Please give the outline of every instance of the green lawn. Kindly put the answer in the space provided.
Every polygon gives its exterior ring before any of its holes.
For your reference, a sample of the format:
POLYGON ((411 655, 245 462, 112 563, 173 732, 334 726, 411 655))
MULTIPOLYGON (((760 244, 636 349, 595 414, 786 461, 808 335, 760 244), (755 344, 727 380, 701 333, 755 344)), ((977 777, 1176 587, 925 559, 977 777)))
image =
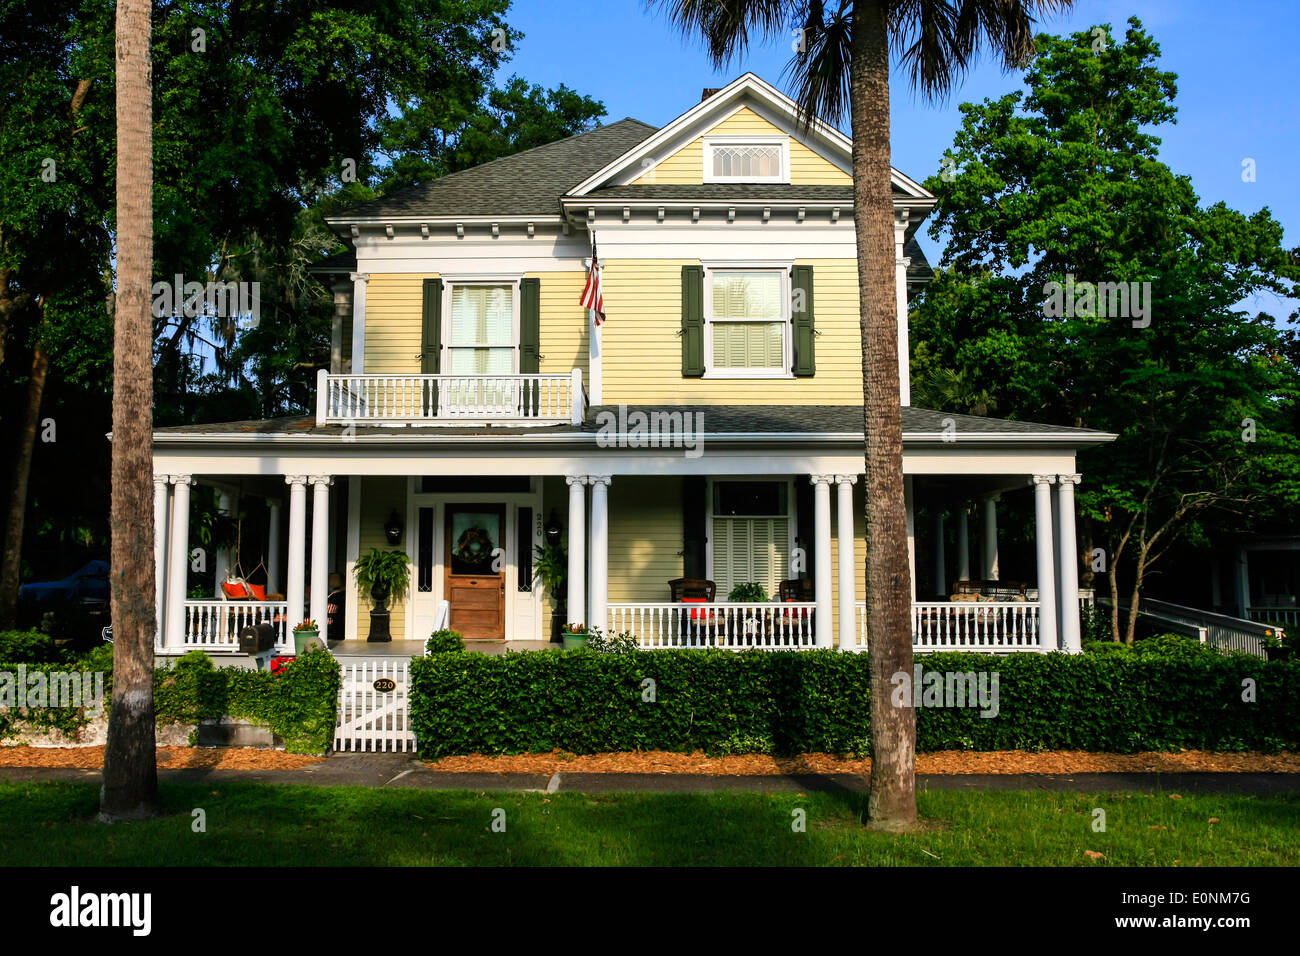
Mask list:
POLYGON ((166 817, 141 824, 106 826, 92 822, 99 791, 95 785, 44 783, 0 784, 0 865, 332 865, 729 865, 1295 865, 1300 862, 1300 795, 1262 797, 1117 794, 1093 795, 1034 792, 927 792, 918 798, 927 830, 897 837, 867 832, 858 824, 863 798, 833 794, 585 795, 507 794, 229 784, 220 786, 168 783, 161 788, 166 817), (206 833, 192 832, 192 809, 206 810, 206 833), (1093 809, 1106 811, 1106 833, 1093 832, 1093 809), (806 812, 806 833, 791 830, 797 808, 806 812), (492 832, 493 811, 504 809, 505 832, 492 832), (1085 850, 1103 853, 1102 859, 1087 858, 1085 850))

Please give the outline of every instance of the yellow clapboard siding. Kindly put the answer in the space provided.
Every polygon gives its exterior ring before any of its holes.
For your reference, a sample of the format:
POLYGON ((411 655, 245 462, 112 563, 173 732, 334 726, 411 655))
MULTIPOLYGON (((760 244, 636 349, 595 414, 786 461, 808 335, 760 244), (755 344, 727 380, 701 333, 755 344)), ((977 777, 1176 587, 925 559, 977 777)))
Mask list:
POLYGON ((427 278, 437 278, 437 273, 421 274, 372 274, 367 284, 365 334, 365 372, 373 374, 392 374, 419 373, 422 366, 418 357, 422 346, 423 281, 427 278))
MULTIPOLYGON (((354 480, 361 480, 360 521, 360 555, 349 556, 353 559, 369 553, 370 549, 376 547, 382 550, 398 550, 388 544, 382 527, 394 509, 400 517, 406 515, 406 497, 407 479, 403 477, 366 477, 354 480)), ((372 604, 369 593, 361 591, 353 580, 353 599, 357 601, 357 634, 348 636, 353 639, 367 640, 370 630, 369 614, 372 604)), ((390 632, 393 640, 405 640, 406 598, 390 599, 390 632)))
MULTIPOLYGON (((386 374, 416 373, 420 371, 419 355, 422 345, 423 280, 437 277, 437 273, 423 274, 373 274, 368 284, 366 309, 365 369, 367 373, 386 374)), ((589 369, 585 311, 578 302, 587 277, 584 271, 527 273, 527 277, 539 278, 540 295, 541 373, 567 374, 575 367, 582 369, 585 378, 589 369)))
POLYGON ((797 260, 814 267, 814 305, 816 330, 816 373, 813 377, 778 379, 715 379, 681 377, 681 267, 695 260, 609 260, 604 264, 603 291, 608 320, 603 326, 603 403, 842 405, 862 403, 861 354, 856 260, 849 259, 797 260))
POLYGON ((658 602, 670 600, 668 581, 683 575, 683 526, 682 481, 679 477, 643 478, 614 476, 610 486, 609 573, 608 579, 609 601, 613 603, 639 601, 658 602))
POLYGON ((587 278, 584 271, 564 272, 528 273, 527 277, 539 277, 540 305, 540 372, 550 374, 568 374, 575 367, 582 370, 584 382, 588 382, 589 361, 586 310, 578 303, 587 278))
MULTIPOLYGON (((635 184, 703 184, 703 136, 670 155, 665 157, 635 180, 635 184)), ((792 136, 790 140, 790 184, 795 185, 837 185, 852 184, 851 176, 792 136)), ((782 135, 784 132, 746 107, 710 129, 708 135, 782 135)))

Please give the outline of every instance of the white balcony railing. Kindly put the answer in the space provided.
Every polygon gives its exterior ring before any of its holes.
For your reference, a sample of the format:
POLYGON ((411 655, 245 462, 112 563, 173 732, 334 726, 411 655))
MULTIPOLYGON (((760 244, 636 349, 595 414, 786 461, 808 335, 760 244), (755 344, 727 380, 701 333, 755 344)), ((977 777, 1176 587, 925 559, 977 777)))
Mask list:
POLYGON ((1247 608, 1247 618, 1252 621, 1274 624, 1300 629, 1300 608, 1293 606, 1252 606, 1247 608))
POLYGON ((240 630, 249 625, 267 622, 276 626, 276 648, 292 650, 293 644, 287 626, 287 602, 256 601, 186 600, 185 605, 185 626, 183 642, 185 650, 198 649, 217 651, 238 652, 238 635, 240 630))
POLYGON ((440 374, 362 374, 332 375, 320 369, 317 379, 317 425, 436 424, 470 424, 493 423, 526 424, 582 423, 587 408, 580 368, 568 374, 458 375, 440 374))
POLYGON ((816 604, 809 602, 782 603, 620 603, 608 605, 608 634, 630 633, 641 649, 691 648, 757 649, 811 649, 815 644, 813 623, 816 604))
MULTIPOLYGON (((914 602, 911 611, 913 643, 914 652, 945 650, 963 650, 989 652, 1043 650, 1038 626, 1039 606, 1038 602, 988 602, 914 602)), ((867 649, 866 602, 856 602, 857 626, 855 632, 855 650, 867 649)))

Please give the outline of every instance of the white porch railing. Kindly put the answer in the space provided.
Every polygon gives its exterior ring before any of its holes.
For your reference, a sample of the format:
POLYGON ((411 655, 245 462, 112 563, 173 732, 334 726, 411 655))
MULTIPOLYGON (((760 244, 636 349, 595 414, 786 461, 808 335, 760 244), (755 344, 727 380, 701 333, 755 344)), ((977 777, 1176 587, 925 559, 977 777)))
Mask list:
POLYGON ((1247 619, 1262 623, 1271 623, 1300 629, 1300 608, 1287 606, 1253 606, 1247 608, 1247 619))
POLYGON ((688 648, 761 649, 811 649, 815 645, 814 624, 815 603, 809 602, 763 603, 719 603, 699 604, 666 603, 618 603, 608 605, 608 634, 630 633, 642 649, 688 648))
POLYGON ((201 600, 186 600, 185 605, 185 630, 183 636, 183 645, 186 650, 197 649, 237 652, 239 647, 238 636, 240 630, 246 626, 266 622, 276 626, 276 648, 292 650, 293 644, 287 625, 287 602, 277 602, 201 600))
POLYGON ((472 424, 489 422, 523 424, 581 423, 586 413, 586 400, 580 368, 568 374, 518 374, 514 375, 386 374, 331 375, 321 369, 317 374, 317 424, 472 424))
MULTIPOLYGON (((1038 602, 917 602, 913 603, 911 613, 914 653, 941 650, 965 650, 987 652, 1043 650, 1038 626, 1039 606, 1038 602)), ((855 635, 855 650, 867 650, 866 602, 856 602, 857 624, 855 635)))

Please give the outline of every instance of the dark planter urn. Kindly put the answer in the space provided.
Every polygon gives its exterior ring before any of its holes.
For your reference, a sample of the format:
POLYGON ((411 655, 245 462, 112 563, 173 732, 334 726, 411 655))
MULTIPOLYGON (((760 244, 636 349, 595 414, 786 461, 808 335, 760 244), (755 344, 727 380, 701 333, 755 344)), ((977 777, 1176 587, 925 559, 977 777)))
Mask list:
POLYGON ((371 595, 374 605, 370 613, 370 628, 367 642, 391 642, 390 619, 390 614, 387 608, 387 601, 391 590, 383 583, 376 583, 371 590, 371 595))

